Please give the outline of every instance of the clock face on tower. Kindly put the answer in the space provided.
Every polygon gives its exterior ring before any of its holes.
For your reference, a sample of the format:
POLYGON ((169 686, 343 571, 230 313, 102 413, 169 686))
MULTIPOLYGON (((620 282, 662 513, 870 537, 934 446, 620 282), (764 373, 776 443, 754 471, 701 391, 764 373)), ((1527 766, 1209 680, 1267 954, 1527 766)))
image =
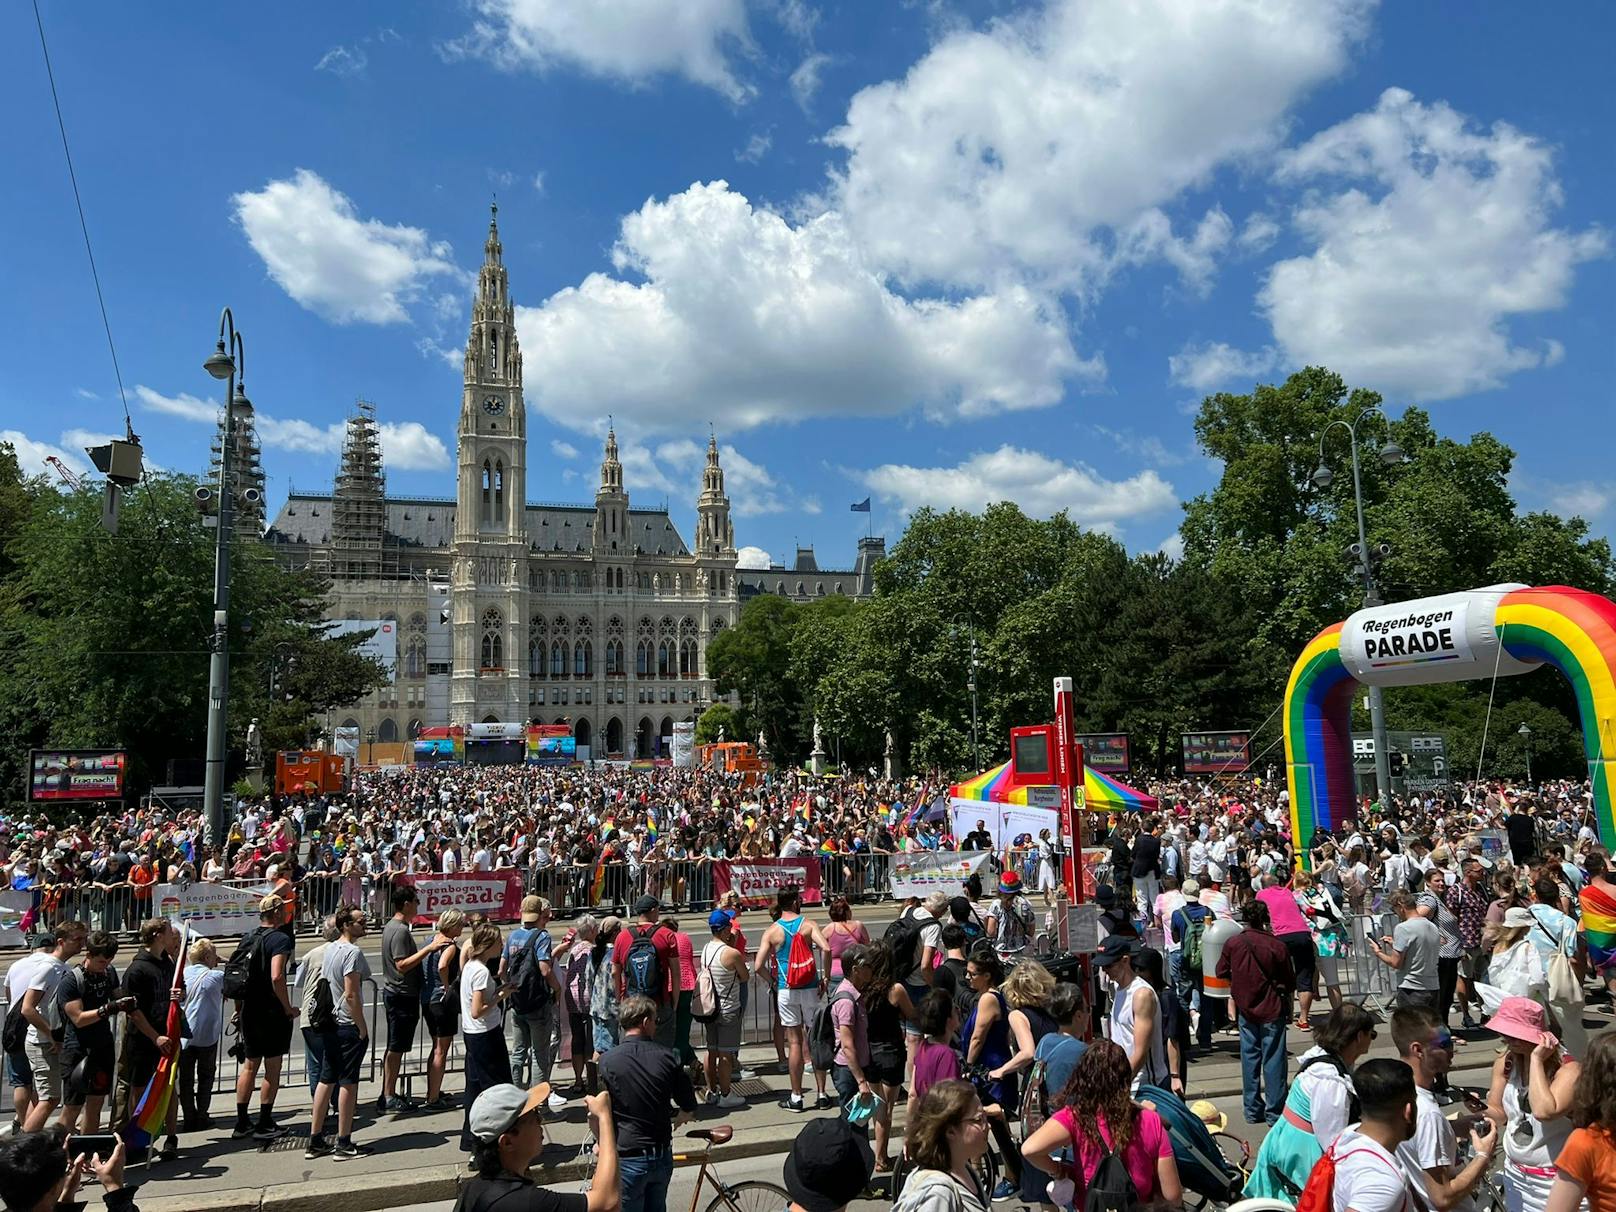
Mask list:
POLYGON ((484 398, 482 406, 485 412, 491 416, 500 415, 504 410, 504 400, 498 396, 490 395, 484 398))

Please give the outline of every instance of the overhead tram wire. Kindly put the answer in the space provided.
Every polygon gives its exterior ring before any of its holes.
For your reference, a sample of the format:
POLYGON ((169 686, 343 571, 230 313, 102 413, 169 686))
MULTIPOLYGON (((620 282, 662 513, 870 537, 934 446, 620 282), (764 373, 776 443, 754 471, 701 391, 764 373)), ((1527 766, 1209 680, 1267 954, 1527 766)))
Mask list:
POLYGON ((133 437, 132 422, 128 407, 125 390, 92 246, 75 170, 39 7, 38 0, 33 0, 33 8, 45 66, 84 243, 117 383, 126 426, 126 433, 133 437))

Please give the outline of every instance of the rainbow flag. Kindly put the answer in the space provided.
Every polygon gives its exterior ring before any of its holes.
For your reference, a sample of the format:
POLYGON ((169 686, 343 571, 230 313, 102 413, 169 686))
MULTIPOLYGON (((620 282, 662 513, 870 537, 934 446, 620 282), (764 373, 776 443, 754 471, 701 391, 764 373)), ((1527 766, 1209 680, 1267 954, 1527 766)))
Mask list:
POLYGON ((180 988, 187 945, 187 928, 181 923, 181 946, 170 990, 171 995, 163 1034, 169 1038, 173 1045, 171 1054, 160 1057, 156 1069, 137 1102, 123 1131, 124 1140, 131 1149, 147 1149, 165 1128, 170 1107, 175 1096, 179 1070, 180 1039, 182 1027, 182 1003, 175 995, 180 988))
POLYGON ((605 872, 605 853, 603 849, 601 856, 597 858, 591 880, 591 905, 599 905, 603 895, 605 872))
POLYGON ((1616 966, 1616 898, 1596 884, 1590 883, 1582 888, 1579 894, 1582 917, 1582 930, 1585 937, 1590 965, 1597 969, 1616 966))

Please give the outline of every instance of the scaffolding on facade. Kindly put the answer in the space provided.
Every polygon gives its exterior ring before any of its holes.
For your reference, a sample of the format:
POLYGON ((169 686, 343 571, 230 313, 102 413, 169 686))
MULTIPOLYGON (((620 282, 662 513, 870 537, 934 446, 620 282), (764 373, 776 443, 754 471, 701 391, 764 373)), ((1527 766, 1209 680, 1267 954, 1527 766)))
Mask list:
MULTIPOLYGON (((266 531, 265 480, 261 459, 261 446, 252 416, 249 412, 246 416, 238 415, 235 425, 235 447, 232 453, 233 501, 235 531, 238 538, 261 539, 266 531)), ((218 485, 224 435, 224 416, 223 412, 211 442, 209 480, 218 485)))
POLYGON ((325 574, 337 580, 361 580, 395 577, 398 573, 398 544, 387 542, 385 478, 374 403, 360 399, 348 419, 340 463, 333 490, 330 541, 325 550, 325 574))

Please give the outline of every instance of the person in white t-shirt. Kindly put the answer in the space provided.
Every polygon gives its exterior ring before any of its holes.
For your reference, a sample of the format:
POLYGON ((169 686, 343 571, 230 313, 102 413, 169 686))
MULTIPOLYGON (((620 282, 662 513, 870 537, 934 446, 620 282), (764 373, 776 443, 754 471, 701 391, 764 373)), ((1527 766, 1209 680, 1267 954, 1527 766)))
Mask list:
POLYGON ((475 1141, 470 1131, 469 1110, 479 1093, 495 1085, 511 1082, 510 1058, 504 1034, 501 1001, 511 993, 510 987, 501 987, 495 975, 503 945, 502 933, 495 924, 484 922, 474 927, 462 949, 463 961, 459 997, 466 1063, 464 1105, 467 1110, 462 1129, 462 1150, 470 1152, 475 1141))
POLYGON ((1399 1146, 1398 1155, 1405 1168, 1423 1178, 1427 1202, 1442 1212, 1475 1212, 1474 1192, 1487 1173, 1500 1136, 1491 1120, 1481 1115, 1470 1133, 1474 1156, 1465 1167, 1457 1170, 1458 1142, 1454 1126, 1447 1120, 1432 1091, 1436 1077, 1448 1072, 1452 1065, 1453 1035, 1433 1010, 1409 1005, 1395 1011, 1391 1020, 1392 1037, 1399 1054, 1413 1072, 1417 1089, 1417 1118, 1414 1137, 1399 1146))
POLYGON ((1429 1212, 1424 1198, 1413 1193, 1413 1181, 1396 1155, 1399 1147, 1415 1135, 1417 1098, 1413 1072, 1405 1062, 1384 1057, 1363 1062, 1353 1073, 1354 1085, 1361 1107, 1361 1122, 1347 1126, 1328 1150, 1336 1161, 1331 1203, 1332 1212, 1429 1212))
MULTIPOLYGON (((20 1132, 33 1107, 35 1099, 31 1062, 25 1048, 6 1055, 7 1076, 13 1090, 14 1112, 13 1132, 20 1132)), ((48 963, 56 943, 50 935, 43 935, 37 950, 17 960, 6 973, 7 1007, 18 1005, 24 998, 36 967, 48 963)))

